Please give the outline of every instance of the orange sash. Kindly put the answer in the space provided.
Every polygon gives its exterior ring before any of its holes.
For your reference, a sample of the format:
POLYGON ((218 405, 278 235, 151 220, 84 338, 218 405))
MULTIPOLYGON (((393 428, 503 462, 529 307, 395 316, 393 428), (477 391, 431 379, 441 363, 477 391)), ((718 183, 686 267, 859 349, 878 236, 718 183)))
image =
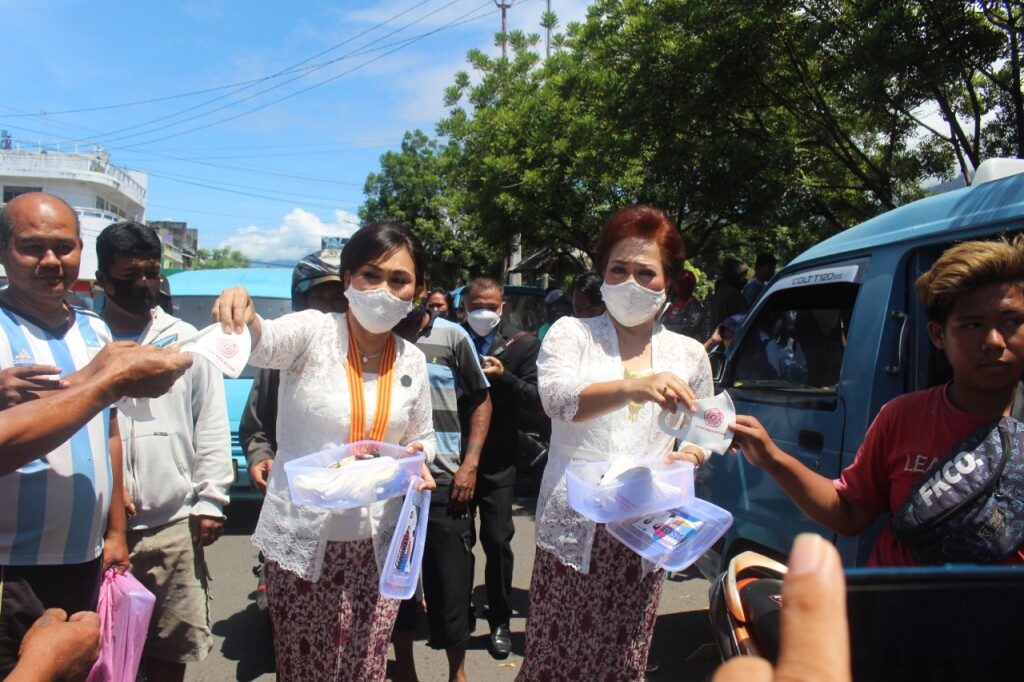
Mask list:
POLYGON ((347 319, 348 329, 348 348, 346 370, 351 406, 351 415, 349 443, 366 439, 383 441, 389 421, 396 349, 393 334, 389 333, 381 355, 376 408, 372 425, 368 434, 364 432, 366 420, 364 390, 362 376, 362 363, 353 332, 351 321, 347 319))

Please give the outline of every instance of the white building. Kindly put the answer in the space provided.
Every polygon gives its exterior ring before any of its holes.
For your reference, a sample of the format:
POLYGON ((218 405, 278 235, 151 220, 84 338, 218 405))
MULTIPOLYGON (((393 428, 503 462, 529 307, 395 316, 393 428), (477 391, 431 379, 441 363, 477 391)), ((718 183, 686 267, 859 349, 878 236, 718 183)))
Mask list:
MULTIPOLYGON (((0 136, 0 188, 3 204, 21 194, 39 191, 50 193, 68 202, 79 215, 84 245, 79 280, 74 290, 84 297, 91 298, 91 286, 97 269, 95 243, 98 234, 111 223, 126 220, 144 222, 148 177, 146 173, 124 169, 111 163, 109 153, 97 145, 73 143, 52 145, 13 139, 4 131, 0 136)), ((0 278, 5 275, 0 266, 0 278)))

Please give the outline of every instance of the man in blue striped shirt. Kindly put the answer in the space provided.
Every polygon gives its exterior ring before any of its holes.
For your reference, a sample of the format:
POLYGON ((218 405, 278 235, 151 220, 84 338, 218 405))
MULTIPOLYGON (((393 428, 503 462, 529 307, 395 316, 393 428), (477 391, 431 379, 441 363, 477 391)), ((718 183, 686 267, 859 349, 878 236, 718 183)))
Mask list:
MULTIPOLYGON (((449 664, 449 681, 464 682, 466 678, 464 664, 467 644, 473 629, 470 600, 474 575, 474 523, 470 508, 474 495, 481 452, 490 423, 491 407, 487 381, 469 336, 460 326, 433 315, 424 307, 418 307, 394 331, 415 344, 426 355, 436 441, 436 457, 429 467, 438 487, 432 492, 422 570, 425 596, 428 603, 429 645, 437 649, 445 649, 449 664), (466 445, 463 453, 458 401, 463 395, 469 404, 466 445)), ((395 682, 416 681, 412 644, 417 604, 412 599, 402 603, 395 626, 394 640, 396 655, 395 682)))
MULTIPOLYGON (((3 590, 0 599, 0 676, 5 676, 15 666, 21 638, 46 607, 59 607, 69 613, 95 609, 102 574, 108 567, 129 568, 122 487, 121 445, 114 412, 105 409, 45 457, 33 461, 0 478, 0 499, 5 500, 5 511, 0 516, 0 570, 3 590)), ((0 292, 0 410, 34 398, 37 391, 60 390, 68 385, 64 377, 84 367, 111 339, 107 326, 92 312, 66 304, 65 297, 78 277, 82 247, 78 216, 68 204, 54 196, 38 192, 17 196, 0 211, 0 265, 4 266, 10 284, 0 292)))

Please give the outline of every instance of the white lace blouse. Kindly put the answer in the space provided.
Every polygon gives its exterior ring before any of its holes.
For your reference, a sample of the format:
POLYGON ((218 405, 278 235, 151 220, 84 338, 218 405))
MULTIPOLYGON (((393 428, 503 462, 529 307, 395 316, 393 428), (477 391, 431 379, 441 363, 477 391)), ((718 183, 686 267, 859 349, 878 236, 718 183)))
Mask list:
MULTIPOLYGON (((562 563, 587 574, 596 524, 572 509, 567 502, 565 469, 573 458, 595 461, 621 457, 633 459, 668 454, 675 440, 661 431, 656 424, 660 408, 654 403, 644 403, 634 420, 630 419, 628 406, 590 420, 573 422, 582 390, 590 384, 623 379, 624 373, 615 329, 606 313, 595 318, 579 319, 566 317, 559 320, 550 328, 543 341, 537 365, 540 396, 546 412, 552 419, 552 435, 548 461, 539 493, 536 516, 536 545, 556 555, 562 563)), ((714 394, 710 365, 702 344, 656 324, 652 341, 653 372, 671 371, 688 383, 700 399, 714 394)), ((657 568, 645 562, 648 571, 657 568)))
MULTIPOLYGON (((403 498, 342 512, 293 504, 283 463, 349 441, 351 407, 345 368, 348 343, 346 316, 309 310, 262 322, 262 335, 249 360, 255 366, 281 370, 277 422, 278 453, 268 481, 268 490, 253 540, 267 558, 308 580, 318 579, 327 540, 352 540, 373 537, 379 567, 383 564, 403 498)), ((416 441, 422 442, 429 461, 434 456, 435 446, 428 379, 424 354, 414 345, 396 337, 396 355, 389 422, 384 441, 406 445, 416 441)), ((364 373, 366 417, 365 431, 369 431, 375 412, 378 376, 364 373)))

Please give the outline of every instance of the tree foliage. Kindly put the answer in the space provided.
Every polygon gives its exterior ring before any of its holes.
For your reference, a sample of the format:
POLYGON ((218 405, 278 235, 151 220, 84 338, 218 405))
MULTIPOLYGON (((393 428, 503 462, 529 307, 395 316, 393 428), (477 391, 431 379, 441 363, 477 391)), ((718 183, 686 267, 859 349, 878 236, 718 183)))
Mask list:
MULTIPOLYGON (((429 199, 395 181, 402 176, 391 158, 367 186, 369 211, 379 207, 378 187, 387 187, 391 204, 410 202, 407 214, 420 216, 430 201, 446 207, 447 225, 458 225, 458 237, 494 247, 486 257, 500 258, 520 235, 525 254, 546 245, 589 252, 604 218, 621 204, 648 203, 666 209, 681 228, 692 254, 709 267, 725 254, 751 258, 755 250, 773 250, 783 257, 863 220, 922 196, 928 180, 970 174, 982 159, 994 155, 1024 157, 1024 96, 1020 77, 1024 2, 1007 0, 716 0, 595 0, 584 22, 571 24, 551 41, 552 53, 543 61, 538 53, 539 37, 514 31, 503 37, 509 56, 493 58, 476 49, 468 53, 468 67, 444 93, 450 112, 436 127, 441 141, 418 138, 437 172, 429 199)), ((557 17, 545 15, 543 26, 557 27, 557 17)))
POLYGON ((381 158, 381 171, 368 176, 364 189, 367 199, 359 211, 361 220, 394 219, 409 225, 421 240, 428 254, 431 285, 453 287, 478 274, 495 274, 495 263, 500 262, 500 253, 495 246, 486 242, 460 207, 459 202, 463 195, 453 189, 450 157, 456 152, 453 146, 440 147, 437 141, 429 139, 422 131, 416 130, 405 135, 399 152, 386 152, 381 158))
POLYGON ((250 259, 240 251, 224 247, 224 248, 208 250, 203 248, 198 250, 197 257, 193 263, 192 269, 246 268, 250 266, 250 259))

